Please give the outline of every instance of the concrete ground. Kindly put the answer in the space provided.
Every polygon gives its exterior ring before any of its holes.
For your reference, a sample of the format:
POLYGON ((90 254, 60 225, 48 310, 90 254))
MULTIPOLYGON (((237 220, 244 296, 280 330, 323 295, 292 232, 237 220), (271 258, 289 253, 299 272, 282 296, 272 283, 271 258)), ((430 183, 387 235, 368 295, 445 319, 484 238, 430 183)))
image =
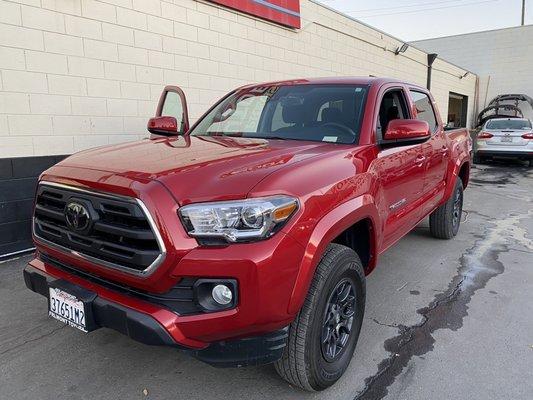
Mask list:
POLYGON ((25 289, 21 272, 29 256, 0 264, 0 399, 7 399, 273 399, 470 399, 532 399, 533 392, 533 170, 521 165, 481 165, 473 170, 471 184, 465 195, 465 216, 460 232, 455 240, 443 241, 430 238, 427 220, 380 258, 378 268, 368 278, 366 315, 356 353, 346 374, 335 386, 321 393, 304 393, 279 380, 272 366, 238 369, 215 369, 168 348, 153 348, 139 344, 113 331, 101 329, 87 335, 48 318, 45 299, 25 289))

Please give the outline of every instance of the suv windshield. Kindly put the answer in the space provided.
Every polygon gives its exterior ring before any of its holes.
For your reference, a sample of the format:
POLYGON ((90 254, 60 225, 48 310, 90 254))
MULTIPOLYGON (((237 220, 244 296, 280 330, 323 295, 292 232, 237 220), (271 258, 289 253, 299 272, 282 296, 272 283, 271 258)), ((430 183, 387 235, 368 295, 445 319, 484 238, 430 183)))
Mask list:
POLYGON ((530 120, 516 119, 511 119, 507 120, 494 120, 487 122, 486 129, 496 130, 511 129, 521 130, 524 129, 531 129, 532 126, 530 120))
POLYGON ((320 141, 349 144, 357 143, 367 90, 366 86, 340 85, 290 85, 288 86, 269 86, 249 88, 237 91, 223 100, 200 121, 190 134, 194 136, 214 136, 221 135, 254 138, 320 141))

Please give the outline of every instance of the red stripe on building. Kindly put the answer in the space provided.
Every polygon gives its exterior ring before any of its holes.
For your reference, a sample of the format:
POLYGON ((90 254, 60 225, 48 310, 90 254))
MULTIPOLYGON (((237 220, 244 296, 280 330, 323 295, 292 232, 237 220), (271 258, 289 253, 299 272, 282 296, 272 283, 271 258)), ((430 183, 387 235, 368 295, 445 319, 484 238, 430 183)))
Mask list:
POLYGON ((300 0, 207 0, 240 11, 286 26, 294 28, 301 28, 300 9, 300 0))

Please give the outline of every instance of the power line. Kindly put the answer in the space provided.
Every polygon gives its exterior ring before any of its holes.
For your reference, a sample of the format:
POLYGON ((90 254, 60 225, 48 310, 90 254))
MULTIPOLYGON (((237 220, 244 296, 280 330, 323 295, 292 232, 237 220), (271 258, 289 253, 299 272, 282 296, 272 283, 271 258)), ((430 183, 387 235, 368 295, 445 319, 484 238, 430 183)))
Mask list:
POLYGON ((349 11, 347 11, 347 13, 370 12, 386 10, 400 9, 407 8, 422 6, 434 5, 450 3, 456 3, 463 0, 439 0, 441 1, 426 2, 422 3, 410 4, 398 6, 387 7, 368 9, 364 9, 349 11))
POLYGON ((481 4, 492 3, 497 2, 502 0, 485 0, 483 1, 473 2, 471 3, 454 5, 450 6, 437 7, 415 10, 405 11, 389 13, 385 13, 363 16, 361 18, 370 18, 374 17, 394 15, 414 13, 437 10, 455 8, 476 5, 481 4))

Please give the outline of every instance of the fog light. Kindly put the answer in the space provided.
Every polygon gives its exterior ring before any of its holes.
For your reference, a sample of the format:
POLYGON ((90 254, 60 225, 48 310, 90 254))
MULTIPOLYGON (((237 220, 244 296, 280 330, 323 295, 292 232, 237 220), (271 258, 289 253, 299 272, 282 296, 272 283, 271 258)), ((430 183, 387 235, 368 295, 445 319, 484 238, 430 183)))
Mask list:
POLYGON ((226 285, 220 284, 215 286, 212 290, 212 296, 213 298, 218 304, 223 305, 227 305, 231 303, 233 296, 232 291, 226 285))

